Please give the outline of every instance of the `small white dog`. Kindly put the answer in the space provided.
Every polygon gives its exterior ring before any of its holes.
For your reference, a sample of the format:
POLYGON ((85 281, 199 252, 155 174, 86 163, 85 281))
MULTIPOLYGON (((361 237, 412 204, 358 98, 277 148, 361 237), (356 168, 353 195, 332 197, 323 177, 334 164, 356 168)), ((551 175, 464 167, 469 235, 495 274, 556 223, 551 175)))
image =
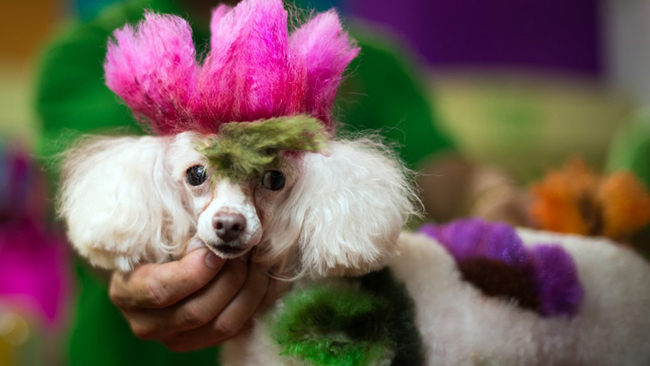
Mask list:
MULTIPOLYGON (((59 210, 67 223, 69 238, 76 249, 94 265, 127 272, 140 263, 169 261, 178 258, 190 241, 198 241, 223 258, 234 258, 251 251, 251 259, 267 266, 272 273, 288 273, 296 283, 291 292, 266 314, 258 314, 254 328, 227 343, 221 355, 225 365, 332 365, 334 350, 363 349, 365 353, 341 351, 348 364, 402 364, 459 365, 650 365, 650 266, 632 252, 605 240, 511 229, 479 223, 438 230, 432 235, 400 233, 417 200, 407 178, 407 170, 380 144, 367 139, 336 140, 330 111, 342 72, 359 50, 342 30, 335 12, 322 13, 289 35, 282 0, 245 0, 233 9, 221 6, 213 12, 211 50, 202 65, 197 65, 189 24, 179 18, 149 14, 137 29, 129 27, 116 31, 105 65, 107 84, 160 136, 87 138, 66 154, 59 210), (383 309, 392 302, 388 317, 375 318, 372 312, 353 315, 345 329, 289 328, 290 342, 328 344, 324 349, 297 347, 278 335, 276 326, 312 286, 327 288, 348 284, 340 296, 355 299, 349 290, 363 292, 368 273, 387 267, 391 275, 382 280, 397 296, 362 295, 348 310, 367 303, 383 309), (394 335, 410 334, 407 346, 394 335), (378 342, 360 338, 384 335, 378 342)), ((338 296, 321 297, 315 308, 292 320, 320 314, 314 322, 340 320, 338 296)), ((382 281, 373 288, 381 291, 382 281)))
MULTIPOLYGON (((69 237, 79 252, 97 266, 128 271, 139 263, 170 261, 179 255, 190 240, 199 240, 221 257, 232 258, 253 250, 254 258, 281 272, 289 271, 299 277, 297 289, 312 281, 365 274, 389 265, 397 280, 405 285, 415 304, 415 323, 422 337, 427 365, 499 364, 504 365, 647 365, 650 360, 650 291, 650 267, 635 254, 608 241, 520 230, 525 244, 558 243, 572 256, 585 294, 578 313, 572 317, 543 317, 508 300, 484 296, 483 291, 465 280, 455 260, 440 243, 424 235, 399 234, 405 220, 413 211, 414 196, 400 164, 378 144, 365 140, 331 142, 326 152, 289 155, 282 169, 265 171, 260 180, 238 185, 225 178, 211 178, 206 157, 196 150, 210 138, 193 132, 166 137, 122 137, 90 139, 71 152, 66 164, 61 210, 68 224, 69 237)), ((254 330, 228 342, 222 356, 226 365, 261 365, 310 364, 281 354, 282 350, 269 336, 267 321, 258 321, 254 330)), ((389 358, 377 364, 390 364, 389 358)))
POLYGON ((171 137, 140 137, 92 138, 69 152, 65 165, 60 210, 68 225, 69 238, 81 254, 93 264, 105 268, 129 271, 138 263, 167 261, 179 257, 190 240, 199 240, 222 258, 235 258, 255 248, 255 259, 283 272, 320 277, 360 274, 382 267, 395 251, 395 243, 407 216, 413 212, 413 192, 404 177, 401 165, 387 154, 383 147, 366 139, 331 142, 325 152, 288 156, 282 169, 265 171, 260 180, 237 184, 228 179, 210 179, 207 157, 197 151, 197 147, 207 146, 209 136, 186 132, 171 137))

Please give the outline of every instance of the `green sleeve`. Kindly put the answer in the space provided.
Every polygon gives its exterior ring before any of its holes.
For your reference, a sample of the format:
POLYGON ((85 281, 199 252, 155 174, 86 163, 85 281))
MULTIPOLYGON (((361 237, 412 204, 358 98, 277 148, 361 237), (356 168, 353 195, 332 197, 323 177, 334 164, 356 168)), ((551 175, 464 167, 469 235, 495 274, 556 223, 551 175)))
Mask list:
POLYGON ((351 64, 349 74, 341 88, 337 102, 337 115, 343 124, 343 131, 354 132, 368 130, 378 131, 389 144, 394 144, 401 157, 410 168, 416 168, 426 158, 445 149, 452 148, 451 140, 440 130, 424 87, 416 77, 417 71, 403 57, 404 52, 394 45, 389 36, 371 35, 372 30, 363 28, 351 33, 357 39, 361 48, 361 55, 351 64))
MULTIPOLYGON (((63 132, 67 129, 82 132, 95 132, 112 127, 125 127, 132 128, 136 126, 127 108, 118 102, 117 97, 103 84, 103 62, 106 50, 106 43, 112 28, 110 22, 98 21, 87 24, 74 24, 48 48, 43 58, 37 86, 36 109, 41 120, 43 137, 39 147, 42 156, 50 156, 65 147, 63 146, 54 146, 63 132)), ((117 21, 114 26, 120 26, 117 21)))

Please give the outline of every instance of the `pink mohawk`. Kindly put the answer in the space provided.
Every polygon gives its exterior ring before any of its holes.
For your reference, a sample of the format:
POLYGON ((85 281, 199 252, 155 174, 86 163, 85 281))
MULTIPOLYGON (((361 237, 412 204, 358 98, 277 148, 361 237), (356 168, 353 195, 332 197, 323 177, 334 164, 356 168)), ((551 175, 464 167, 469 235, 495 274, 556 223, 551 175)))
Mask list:
POLYGON ((281 0, 245 0, 233 8, 221 5, 213 11, 211 25, 211 49, 202 66, 197 65, 190 27, 181 17, 148 13, 136 29, 128 26, 114 32, 114 41, 110 41, 105 66, 106 82, 109 88, 121 97, 137 116, 159 134, 172 134, 187 130, 215 133, 224 122, 246 121, 301 114, 309 114, 319 119, 329 131, 334 129, 331 110, 345 68, 360 51, 354 41, 343 30, 336 12, 332 10, 317 16, 289 35, 287 23, 288 15, 281 0))

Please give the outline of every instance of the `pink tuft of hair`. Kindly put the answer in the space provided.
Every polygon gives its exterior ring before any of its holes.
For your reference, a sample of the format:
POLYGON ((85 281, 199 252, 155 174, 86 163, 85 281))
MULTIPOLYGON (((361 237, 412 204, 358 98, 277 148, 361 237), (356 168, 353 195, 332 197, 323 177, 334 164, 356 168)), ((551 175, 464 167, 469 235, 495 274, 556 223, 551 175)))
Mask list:
POLYGON ((149 124, 157 134, 166 134, 176 132, 178 127, 189 120, 187 106, 196 85, 197 64, 190 25, 179 17, 146 12, 144 20, 135 28, 127 26, 114 32, 114 40, 109 41, 107 55, 104 67, 107 86, 124 100, 138 118, 149 124))
POLYGON ((318 15, 290 35, 287 24, 288 12, 284 9, 282 0, 244 0, 233 8, 223 5, 213 11, 211 25, 211 48, 202 66, 197 65, 189 25, 182 18, 148 13, 136 30, 128 26, 114 33, 115 41, 110 43, 105 67, 107 84, 136 114, 152 126, 154 131, 162 134, 193 130, 215 134, 222 123, 304 114, 310 114, 322 121, 329 130, 333 130, 331 111, 337 90, 347 66, 359 53, 359 48, 343 29, 335 10, 318 15))
POLYGON ((232 7, 227 5, 223 4, 216 7, 213 11, 211 15, 211 21, 210 25, 211 37, 210 49, 216 49, 220 40, 217 35, 219 32, 219 25, 222 18, 232 10, 232 7))
POLYGON ((338 87, 342 80, 344 70, 347 66, 358 54, 360 50, 350 39, 347 33, 343 31, 338 15, 333 9, 317 16, 292 34, 291 41, 292 54, 302 61, 306 69, 306 91, 302 109, 311 112, 314 117, 324 120, 330 123, 331 111, 338 87))
MULTIPOLYGON (((192 101, 191 110, 196 118, 196 122, 210 130, 217 128, 220 123, 232 121, 249 121, 299 113, 300 102, 304 96, 304 77, 300 77, 297 60, 289 55, 289 38, 287 22, 288 15, 281 0, 246 0, 221 17, 213 17, 212 48, 206 59, 198 79, 198 91, 192 101)), ((220 7, 214 13, 219 13, 220 7)))

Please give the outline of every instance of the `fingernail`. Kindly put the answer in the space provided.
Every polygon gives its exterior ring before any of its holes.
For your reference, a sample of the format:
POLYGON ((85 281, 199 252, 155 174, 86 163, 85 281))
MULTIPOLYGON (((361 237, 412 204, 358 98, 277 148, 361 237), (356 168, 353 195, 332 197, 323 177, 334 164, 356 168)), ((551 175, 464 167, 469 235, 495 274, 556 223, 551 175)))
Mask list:
POLYGON ((223 264, 224 260, 212 252, 210 251, 206 256, 205 261, 206 265, 209 269, 216 270, 223 264))

